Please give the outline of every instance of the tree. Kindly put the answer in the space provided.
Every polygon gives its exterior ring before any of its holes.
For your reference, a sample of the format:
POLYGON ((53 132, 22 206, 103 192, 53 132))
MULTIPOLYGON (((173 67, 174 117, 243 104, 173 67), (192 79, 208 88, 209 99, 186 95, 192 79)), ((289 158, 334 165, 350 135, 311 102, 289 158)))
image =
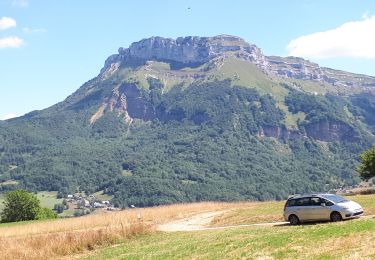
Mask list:
POLYGON ((74 216, 77 217, 84 215, 84 211, 82 210, 75 210, 74 212, 74 216))
POLYGON ((370 149, 364 152, 360 155, 361 163, 358 169, 358 171, 360 174, 361 178, 367 180, 373 177, 375 177, 375 146, 370 149))
POLYGON ((62 214, 65 208, 64 204, 55 204, 54 206, 54 210, 58 213, 60 214, 61 212, 62 214))
POLYGON ((1 222, 13 222, 30 220, 34 220, 38 218, 38 215, 41 211, 40 202, 36 196, 24 190, 16 190, 10 192, 6 194, 4 204, 4 208, 1 214, 1 222))
POLYGON ((37 219, 52 219, 57 218, 57 216, 56 211, 55 213, 52 209, 46 208, 40 208, 39 212, 38 213, 37 219))

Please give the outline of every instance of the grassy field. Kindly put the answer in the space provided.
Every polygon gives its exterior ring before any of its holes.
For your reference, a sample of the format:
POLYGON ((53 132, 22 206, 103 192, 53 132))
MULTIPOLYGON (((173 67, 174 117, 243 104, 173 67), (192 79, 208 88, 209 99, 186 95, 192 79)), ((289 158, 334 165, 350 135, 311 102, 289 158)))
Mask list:
MULTIPOLYGON (((53 209, 55 204, 62 203, 62 199, 57 199, 57 192, 49 192, 46 191, 42 192, 38 192, 36 195, 39 200, 40 200, 42 208, 43 207, 47 207, 45 208, 53 209)), ((3 204, 4 198, 4 194, 0 194, 0 212, 1 212, 4 206, 3 204)))
POLYGON ((42 208, 43 207, 47 207, 45 208, 53 209, 55 204, 62 203, 62 200, 64 199, 57 199, 57 192, 49 192, 45 191, 43 192, 39 192, 36 194, 38 199, 40 200, 42 208))
POLYGON ((125 210, 125 211, 98 214, 75 218, 24 222, 5 224, 0 224, 0 243, 1 259, 48 259, 65 256, 71 256, 75 254, 88 252, 100 247, 108 246, 119 243, 124 240, 142 234, 148 234, 153 233, 157 224, 163 223, 173 219, 184 218, 200 212, 230 209, 234 207, 241 207, 248 203, 216 203, 205 203, 183 204, 150 208, 125 210), (137 218, 141 215, 141 219, 137 218))
POLYGON ((100 192, 97 192, 93 194, 95 197, 96 198, 103 201, 107 201, 105 200, 109 201, 114 198, 113 197, 113 196, 105 194, 103 194, 103 191, 98 191, 100 192))
MULTIPOLYGON (((209 230, 189 232, 174 232, 168 233, 156 231, 155 227, 159 224, 178 219, 183 219, 200 213, 220 211, 224 213, 212 221, 211 226, 226 226, 264 222, 280 221, 282 213, 284 202, 254 202, 222 203, 208 202, 202 203, 182 204, 149 208, 128 210, 103 214, 91 215, 78 218, 37 221, 0 225, 0 249, 2 253, 2 259, 49 259, 53 258, 128 259, 214 259, 222 258, 247 259, 259 258, 264 259, 327 259, 348 258, 359 259, 375 257, 375 218, 369 217, 337 223, 324 223, 296 226, 281 225, 277 226, 260 226, 238 227, 229 229, 209 230)), ((364 206, 366 214, 375 214, 375 195, 359 195, 349 197, 364 206)))
MULTIPOLYGON (((367 259, 375 259, 375 217, 336 223, 323 223, 295 226, 282 225, 273 227, 269 226, 255 226, 226 229, 197 231, 193 232, 178 232, 170 233, 156 232, 146 235, 141 235, 125 241, 117 246, 92 252, 87 258, 92 259, 218 259, 222 258, 231 259, 367 259)), ((214 219, 210 226, 225 226, 273 221, 282 221, 282 214, 284 202, 261 202, 243 204, 214 219)), ((375 215, 375 195, 350 196, 350 199, 359 202, 365 209, 367 215, 375 215)))
POLYGON ((313 225, 266 227, 245 227, 223 230, 209 230, 193 232, 157 233, 149 235, 136 237, 115 247, 105 249, 86 258, 91 259, 358 259, 375 259, 375 218, 366 220, 356 220, 337 223, 326 223, 313 225))

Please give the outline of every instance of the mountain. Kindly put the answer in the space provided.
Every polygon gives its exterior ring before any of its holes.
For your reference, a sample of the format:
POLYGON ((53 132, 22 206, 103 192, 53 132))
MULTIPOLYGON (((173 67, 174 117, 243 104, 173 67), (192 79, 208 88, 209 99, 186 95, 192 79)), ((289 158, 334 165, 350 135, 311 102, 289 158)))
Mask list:
POLYGON ((358 163, 358 155, 373 144, 375 139, 375 77, 350 73, 322 67, 303 58, 267 56, 257 47, 236 36, 221 35, 212 37, 187 37, 174 39, 153 37, 134 43, 108 58, 98 76, 87 82, 63 101, 47 109, 32 112, 22 117, 0 122, 0 192, 22 187, 33 191, 46 190, 58 191, 61 196, 77 191, 93 192, 102 191, 114 196, 114 203, 124 207, 130 204, 141 206, 207 200, 283 199, 292 193, 323 191, 357 183, 359 179, 355 170, 358 163))

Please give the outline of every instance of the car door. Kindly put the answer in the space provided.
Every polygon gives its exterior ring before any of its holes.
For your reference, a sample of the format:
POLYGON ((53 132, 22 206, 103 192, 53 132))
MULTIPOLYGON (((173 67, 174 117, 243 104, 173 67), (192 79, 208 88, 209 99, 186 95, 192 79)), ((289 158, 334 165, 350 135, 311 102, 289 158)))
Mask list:
POLYGON ((309 220, 315 220, 313 221, 320 220, 325 220, 329 219, 330 213, 330 209, 323 203, 326 201, 319 197, 311 197, 310 200, 310 205, 308 210, 306 214, 310 215, 309 216, 309 220))
POLYGON ((296 203, 294 209, 296 213, 296 214, 301 221, 304 221, 309 220, 309 214, 307 214, 308 209, 309 205, 309 201, 310 201, 309 197, 304 197, 306 198, 300 198, 296 200, 296 203))

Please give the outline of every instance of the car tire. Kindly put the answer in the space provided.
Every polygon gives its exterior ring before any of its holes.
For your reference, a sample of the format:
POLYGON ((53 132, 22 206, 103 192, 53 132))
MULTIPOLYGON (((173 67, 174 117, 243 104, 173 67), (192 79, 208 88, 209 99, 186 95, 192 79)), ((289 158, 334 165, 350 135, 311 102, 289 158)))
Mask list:
POLYGON ((342 220, 342 217, 340 213, 335 211, 336 212, 332 212, 330 218, 332 222, 337 222, 342 220))
POLYGON ((300 224, 300 220, 299 219, 296 215, 292 214, 293 215, 290 215, 288 219, 291 225, 296 225, 300 224))

